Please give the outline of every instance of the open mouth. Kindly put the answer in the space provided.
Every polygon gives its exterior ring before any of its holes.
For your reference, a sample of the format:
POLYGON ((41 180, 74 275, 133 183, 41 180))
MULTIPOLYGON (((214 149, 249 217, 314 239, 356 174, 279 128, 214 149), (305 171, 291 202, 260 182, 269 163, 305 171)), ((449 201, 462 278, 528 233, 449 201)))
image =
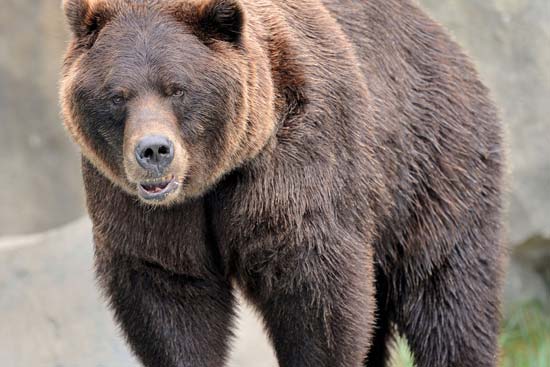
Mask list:
POLYGON ((138 185, 138 190, 139 194, 143 199, 148 200, 162 200, 168 195, 173 192, 178 188, 179 184, 175 177, 173 176, 169 179, 164 179, 152 181, 143 182, 138 185))

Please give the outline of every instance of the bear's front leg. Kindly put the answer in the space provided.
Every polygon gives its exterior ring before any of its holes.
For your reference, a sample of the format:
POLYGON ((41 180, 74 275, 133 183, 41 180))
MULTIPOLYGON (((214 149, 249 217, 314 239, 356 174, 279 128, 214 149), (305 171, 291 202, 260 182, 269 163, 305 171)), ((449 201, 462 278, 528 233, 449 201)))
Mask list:
POLYGON ((98 277, 114 310, 116 320, 120 323, 130 345, 146 367, 220 367, 224 365, 228 348, 229 328, 233 314, 233 298, 229 282, 213 274, 198 278, 174 273, 134 257, 122 255, 96 246, 96 264, 98 277))
POLYGON ((359 241, 346 243, 343 238, 338 241, 320 244, 314 243, 305 243, 286 245, 274 251, 269 251, 250 259, 250 267, 243 281, 246 295, 260 311, 275 349, 280 367, 358 367, 363 366, 370 342, 375 305, 373 288, 372 259, 367 246, 359 241))
POLYGON ((217 248, 208 237, 203 201, 199 200, 188 200, 183 204, 167 208, 157 208, 142 204, 113 185, 88 162, 83 160, 83 170, 89 212, 94 225, 96 275, 123 330, 131 347, 146 367, 223 367, 227 353, 234 302, 231 285, 219 263, 217 248))

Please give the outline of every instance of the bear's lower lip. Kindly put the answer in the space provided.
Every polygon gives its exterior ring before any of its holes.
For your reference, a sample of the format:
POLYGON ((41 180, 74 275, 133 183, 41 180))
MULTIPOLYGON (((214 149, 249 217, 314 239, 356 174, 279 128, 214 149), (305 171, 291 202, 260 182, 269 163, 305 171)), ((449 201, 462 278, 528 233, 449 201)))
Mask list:
POLYGON ((159 200, 163 199, 178 188, 179 184, 175 178, 176 177, 171 178, 166 180, 153 181, 147 182, 143 182, 138 184, 138 192, 141 197, 146 200, 159 200))

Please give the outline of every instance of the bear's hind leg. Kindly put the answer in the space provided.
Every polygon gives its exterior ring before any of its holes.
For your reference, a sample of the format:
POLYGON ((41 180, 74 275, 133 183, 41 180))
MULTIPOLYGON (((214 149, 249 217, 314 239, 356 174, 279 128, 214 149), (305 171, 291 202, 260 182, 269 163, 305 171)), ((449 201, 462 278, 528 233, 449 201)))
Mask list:
POLYGON ((365 363, 365 367, 384 367, 389 366, 390 354, 390 343, 392 339, 392 324, 390 318, 391 311, 389 308, 388 296, 387 287, 388 289, 387 279, 382 273, 381 269, 377 269, 376 276, 376 325, 374 329, 374 334, 372 338, 371 345, 365 363))
POLYGON ((269 263, 271 270, 253 274, 248 270, 249 278, 245 293, 260 311, 274 346, 280 367, 363 367, 371 336, 372 320, 374 308, 374 276, 368 269, 372 260, 361 250, 354 253, 352 247, 346 252, 326 253, 338 246, 327 246, 325 252, 317 251, 306 252, 307 246, 299 246, 299 252, 292 256, 280 259, 280 265, 276 265, 273 257, 269 263))
POLYGON ((396 320, 399 331, 406 337, 414 357, 417 367, 496 367, 498 350, 497 343, 500 318, 501 258, 503 251, 498 243, 488 242, 475 244, 466 242, 456 246, 445 263, 417 288, 399 297, 396 320))

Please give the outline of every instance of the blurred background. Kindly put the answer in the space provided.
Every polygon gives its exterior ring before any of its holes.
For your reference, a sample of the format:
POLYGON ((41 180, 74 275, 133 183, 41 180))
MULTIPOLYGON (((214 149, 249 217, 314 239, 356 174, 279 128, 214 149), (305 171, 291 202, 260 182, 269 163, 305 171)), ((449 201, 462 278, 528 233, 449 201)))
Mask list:
MULTIPOLYGON (((119 336, 93 282, 92 270, 91 225, 85 216, 78 152, 63 129, 58 113, 57 83, 67 36, 59 0, 2 0, 0 17, 0 173, 0 365, 7 367, 46 367, 137 366, 119 336)), ((482 78, 491 89, 507 128, 511 174, 509 185, 508 240, 511 257, 505 292, 505 317, 501 342, 503 349, 502 366, 550 366, 550 51, 550 0, 419 0, 424 9, 448 28, 453 36, 476 62, 482 78)), ((231 361, 232 366, 275 367, 272 353, 254 316, 245 308, 239 322, 239 331, 231 361)), ((410 361, 405 344, 399 341, 395 358, 395 366, 410 366, 410 361)))

